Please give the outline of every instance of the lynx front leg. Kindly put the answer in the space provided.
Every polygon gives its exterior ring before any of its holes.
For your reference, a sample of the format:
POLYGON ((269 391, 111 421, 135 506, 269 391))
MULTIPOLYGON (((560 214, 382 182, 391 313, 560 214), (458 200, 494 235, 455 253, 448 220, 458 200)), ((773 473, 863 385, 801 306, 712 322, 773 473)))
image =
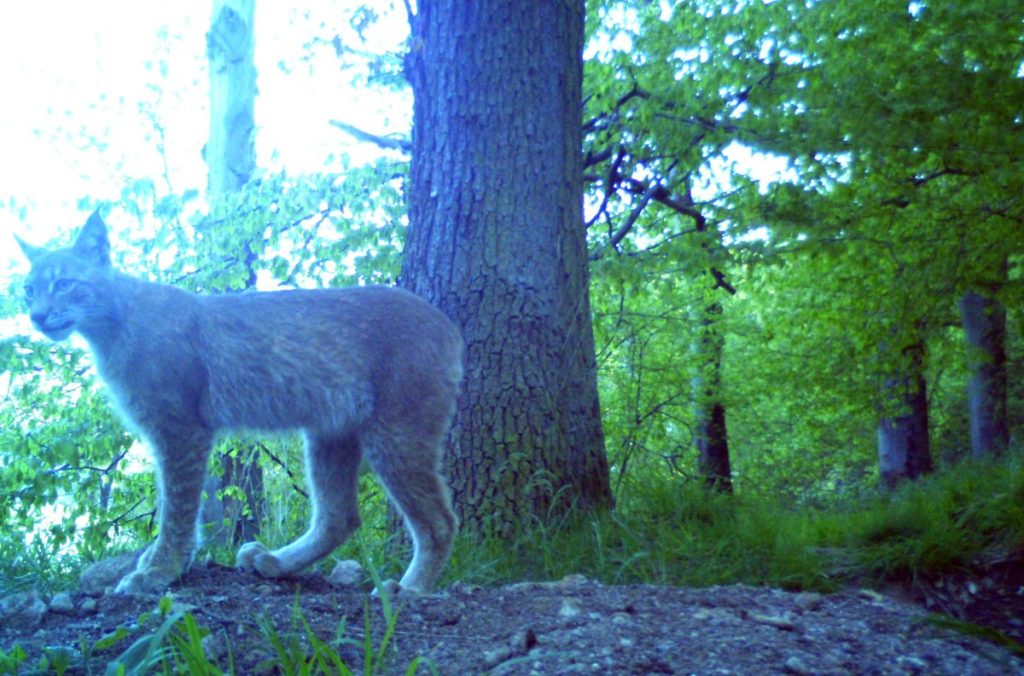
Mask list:
POLYGON ((355 437, 338 437, 309 433, 306 442, 306 467, 312 502, 312 520, 306 533, 292 543, 271 552, 260 542, 250 542, 240 547, 236 560, 238 567, 245 570, 253 570, 266 577, 285 577, 299 572, 327 555, 343 542, 360 524, 357 501, 358 475, 361 453, 358 441, 355 437))
POLYGON ((206 430, 196 429, 173 435, 153 436, 151 440, 157 467, 158 505, 158 518, 159 532, 157 538, 141 556, 135 570, 122 578, 116 589, 118 593, 142 594, 160 592, 182 575, 190 565, 198 540, 197 521, 203 482, 205 477, 212 437, 206 430))

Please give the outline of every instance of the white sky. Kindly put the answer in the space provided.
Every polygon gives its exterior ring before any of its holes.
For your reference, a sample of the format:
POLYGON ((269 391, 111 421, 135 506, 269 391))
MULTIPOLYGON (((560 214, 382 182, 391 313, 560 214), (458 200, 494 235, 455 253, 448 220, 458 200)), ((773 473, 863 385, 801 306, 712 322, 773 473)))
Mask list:
MULTIPOLYGON (((16 232, 38 244, 79 227, 87 213, 77 207, 83 196, 117 202, 127 178, 153 178, 165 189, 163 163, 152 119, 164 129, 170 191, 205 187, 205 168, 200 153, 208 132, 208 86, 204 43, 212 12, 211 0, 98 0, 94 2, 55 0, 40 2, 6 3, 0 29, 0 151, 0 286, 12 267, 24 266, 11 234, 16 232)), ((322 48, 314 64, 304 61, 304 44, 314 36, 353 35, 345 20, 358 0, 307 0, 301 3, 257 1, 255 23, 259 97, 256 106, 258 164, 265 169, 285 168, 293 173, 323 170, 329 154, 365 157, 375 149, 353 141, 327 121, 341 119, 376 133, 408 133, 412 104, 408 96, 385 96, 350 86, 337 58, 322 48)), ((408 32, 401 6, 387 0, 378 3, 381 12, 391 10, 374 36, 376 45, 398 44, 408 32)))

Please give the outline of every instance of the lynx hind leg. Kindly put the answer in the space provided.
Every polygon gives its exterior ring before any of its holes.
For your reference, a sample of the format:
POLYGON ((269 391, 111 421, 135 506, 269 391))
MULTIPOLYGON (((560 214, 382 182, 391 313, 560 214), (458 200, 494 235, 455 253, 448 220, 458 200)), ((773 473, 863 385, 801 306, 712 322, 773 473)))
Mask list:
MULTIPOLYGON (((432 591, 450 555, 457 525, 448 489, 438 469, 440 439, 409 435, 370 435, 366 441, 367 460, 380 478, 392 502, 401 514, 413 541, 413 558, 398 585, 400 592, 427 593, 432 591)), ((394 583, 387 585, 394 591, 394 583)))
POLYGON ((357 499, 359 466, 361 455, 358 441, 354 436, 340 437, 308 432, 306 442, 306 460, 307 482, 311 490, 312 518, 307 531, 294 542, 271 552, 259 542, 250 542, 240 547, 236 560, 238 568, 253 570, 266 577, 284 577, 295 574, 329 554, 347 538, 360 524, 357 499))

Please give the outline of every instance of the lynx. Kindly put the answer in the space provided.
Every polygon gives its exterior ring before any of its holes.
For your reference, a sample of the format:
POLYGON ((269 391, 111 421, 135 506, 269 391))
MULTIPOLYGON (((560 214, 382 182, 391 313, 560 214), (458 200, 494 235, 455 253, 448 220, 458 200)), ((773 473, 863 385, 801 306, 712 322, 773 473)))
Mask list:
POLYGON ((447 489, 440 472, 442 440, 451 417, 461 377, 462 340, 453 324, 425 301, 400 289, 376 287, 196 295, 175 287, 132 278, 112 268, 106 224, 94 212, 69 248, 47 250, 18 241, 32 266, 23 291, 33 325, 56 342, 77 331, 90 346, 98 370, 124 420, 148 442, 156 462, 159 534, 115 589, 124 593, 150 593, 162 590, 188 570, 198 543, 198 515, 209 456, 217 434, 224 430, 302 430, 306 441, 305 460, 313 511, 308 530, 294 542, 271 552, 260 542, 247 543, 237 552, 237 566, 271 578, 293 575, 329 554, 360 525, 357 501, 357 475, 363 459, 378 476, 411 535, 414 555, 397 588, 419 594, 432 590, 449 556, 456 527, 447 489))

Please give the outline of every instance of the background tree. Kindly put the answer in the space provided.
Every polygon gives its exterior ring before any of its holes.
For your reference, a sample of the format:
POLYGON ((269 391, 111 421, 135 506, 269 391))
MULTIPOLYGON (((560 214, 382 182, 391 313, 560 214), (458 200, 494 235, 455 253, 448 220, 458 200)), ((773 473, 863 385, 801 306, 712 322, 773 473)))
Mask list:
POLYGON ((1007 414, 1008 394, 1006 355, 1006 309, 998 299, 998 290, 1006 286, 1008 281, 1005 276, 983 292, 970 289, 962 295, 959 302, 971 375, 968 385, 967 399, 970 423, 971 455, 977 458, 1001 454, 1007 449, 1009 442, 1009 431, 1007 414))
POLYGON ((587 255, 582 224, 581 102, 583 3, 523 3, 507 0, 465 3, 454 0, 427 0, 411 18, 412 38, 406 69, 415 95, 409 199, 409 222, 400 283, 436 304, 460 325, 466 344, 466 377, 453 428, 447 472, 463 528, 505 535, 517 530, 533 517, 549 518, 572 507, 608 506, 611 498, 598 399, 588 286, 587 255))
MULTIPOLYGON (((230 193, 238 193, 252 177, 255 166, 254 119, 256 88, 254 17, 254 0, 214 0, 212 22, 207 38, 210 78, 210 135, 204 153, 208 168, 208 197, 215 206, 230 193)), ((206 495, 202 519, 209 524, 215 524, 208 536, 212 542, 222 545, 253 540, 258 532, 261 516, 266 512, 262 472, 253 448, 236 448, 219 456, 222 475, 208 477, 205 487, 206 495)), ((243 288, 254 289, 256 284, 255 255, 249 242, 241 242, 243 253, 240 262, 248 273, 243 288)))

